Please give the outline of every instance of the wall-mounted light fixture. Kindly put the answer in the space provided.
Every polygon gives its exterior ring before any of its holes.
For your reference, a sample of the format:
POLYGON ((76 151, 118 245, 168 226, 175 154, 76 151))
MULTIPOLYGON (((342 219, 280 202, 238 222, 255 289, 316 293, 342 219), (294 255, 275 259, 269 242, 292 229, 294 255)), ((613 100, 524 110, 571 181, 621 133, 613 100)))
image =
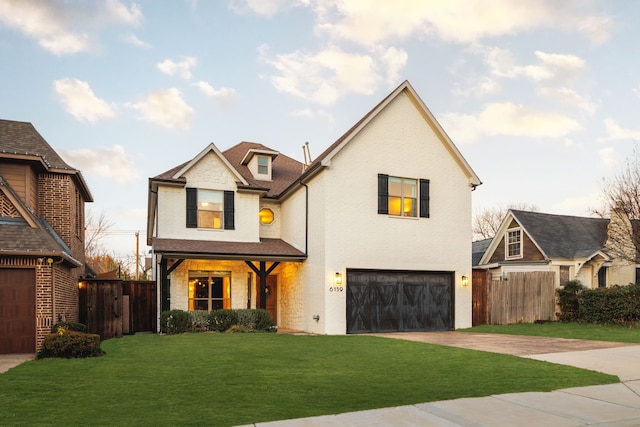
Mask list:
POLYGON ((334 279, 334 284, 337 286, 341 285, 343 281, 342 274, 336 271, 334 279))
POLYGON ((464 288, 469 286, 469 280, 467 276, 463 276, 461 277, 460 286, 464 288))

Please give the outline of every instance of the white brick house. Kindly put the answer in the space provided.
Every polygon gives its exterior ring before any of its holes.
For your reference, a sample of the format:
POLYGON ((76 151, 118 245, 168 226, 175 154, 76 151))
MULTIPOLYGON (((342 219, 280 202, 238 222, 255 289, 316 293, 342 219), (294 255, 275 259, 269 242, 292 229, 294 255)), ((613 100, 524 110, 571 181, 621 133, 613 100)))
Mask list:
POLYGON ((444 330, 471 326, 471 287, 461 286, 463 276, 471 276, 471 191, 482 183, 408 82, 404 82, 308 166, 260 144, 243 142, 222 153, 212 143, 190 161, 150 179, 147 237, 154 251, 156 276, 160 289, 160 309, 266 308, 272 312, 279 327, 324 334, 358 333, 384 331, 444 330))

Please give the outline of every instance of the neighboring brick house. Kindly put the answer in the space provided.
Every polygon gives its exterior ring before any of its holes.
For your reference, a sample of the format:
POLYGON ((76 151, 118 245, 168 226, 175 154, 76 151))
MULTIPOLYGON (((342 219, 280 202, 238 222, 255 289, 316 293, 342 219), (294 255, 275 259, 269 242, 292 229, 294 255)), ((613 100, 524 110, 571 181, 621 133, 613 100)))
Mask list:
POLYGON ((60 319, 78 321, 78 279, 85 275, 84 234, 84 204, 93 200, 81 173, 64 162, 36 130, 31 123, 0 120, 0 354, 35 352, 54 323, 60 319))
POLYGON ((404 82, 310 164, 303 164, 271 148, 255 143, 243 142, 221 153, 212 143, 192 159, 150 179, 147 233, 149 245, 153 246, 154 273, 159 285, 160 309, 267 308, 281 328, 325 334, 359 333, 380 331, 445 330, 471 326, 471 288, 467 286, 471 270, 471 192, 481 182, 409 83, 404 82))

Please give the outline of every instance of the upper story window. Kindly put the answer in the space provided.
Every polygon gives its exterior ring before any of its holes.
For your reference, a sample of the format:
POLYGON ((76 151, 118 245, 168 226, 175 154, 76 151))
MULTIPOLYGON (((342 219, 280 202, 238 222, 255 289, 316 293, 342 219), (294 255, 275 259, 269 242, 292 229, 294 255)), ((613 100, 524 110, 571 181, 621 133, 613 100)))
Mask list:
POLYGON ((219 229, 234 230, 234 192, 230 191, 208 190, 204 189, 186 188, 186 226, 189 228, 198 228, 219 229))
POLYGON ((514 229, 512 230, 508 230, 505 238, 506 240, 506 258, 518 258, 522 257, 522 236, 521 229, 514 229))
POLYGON ((264 175, 268 175, 269 173, 270 158, 271 157, 259 155, 261 156, 257 156, 257 170, 258 174, 264 175))
POLYGON ((273 166, 274 159, 278 156, 279 153, 265 148, 253 148, 248 150, 244 157, 242 159, 240 163, 248 168, 254 179, 266 181, 272 180, 273 166))
POLYGON ((429 218, 430 182, 428 179, 419 179, 396 177, 382 174, 378 174, 378 213, 396 216, 429 218))

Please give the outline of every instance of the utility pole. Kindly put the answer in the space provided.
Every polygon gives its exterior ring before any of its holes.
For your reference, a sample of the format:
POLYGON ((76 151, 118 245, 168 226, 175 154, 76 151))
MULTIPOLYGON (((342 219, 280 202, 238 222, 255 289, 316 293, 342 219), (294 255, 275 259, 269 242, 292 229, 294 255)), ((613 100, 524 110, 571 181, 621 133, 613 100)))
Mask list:
POLYGON ((139 232, 135 232, 136 242, 136 251, 135 270, 135 280, 139 280, 139 232))

